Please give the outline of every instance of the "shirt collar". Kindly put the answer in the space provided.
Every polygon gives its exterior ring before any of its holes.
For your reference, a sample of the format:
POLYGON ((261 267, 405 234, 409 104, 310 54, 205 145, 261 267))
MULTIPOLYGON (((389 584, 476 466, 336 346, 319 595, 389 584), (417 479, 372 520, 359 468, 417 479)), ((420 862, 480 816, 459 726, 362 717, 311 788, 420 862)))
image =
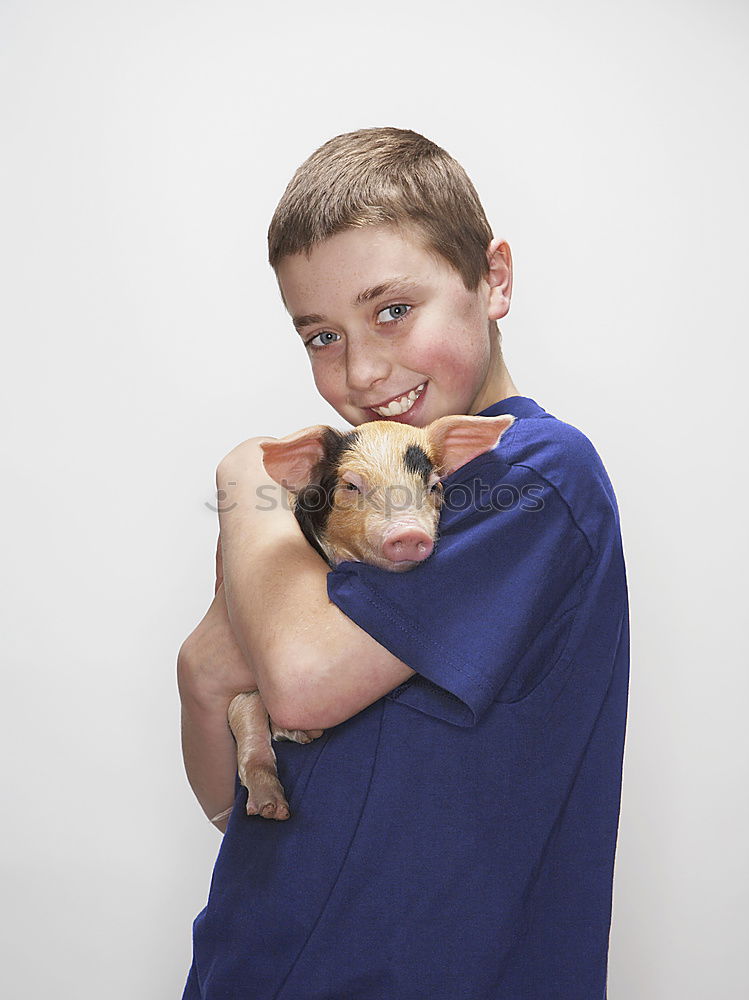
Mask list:
POLYGON ((494 404, 479 412, 478 416, 498 416, 504 414, 510 414, 518 418, 540 416, 546 412, 534 399, 517 395, 511 396, 494 404))

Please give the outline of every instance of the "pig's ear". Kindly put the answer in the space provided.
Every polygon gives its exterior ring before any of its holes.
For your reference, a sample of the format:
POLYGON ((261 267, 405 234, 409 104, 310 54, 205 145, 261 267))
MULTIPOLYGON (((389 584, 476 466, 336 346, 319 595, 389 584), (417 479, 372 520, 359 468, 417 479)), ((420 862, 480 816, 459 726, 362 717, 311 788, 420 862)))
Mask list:
POLYGON ((444 477, 455 471, 477 456, 492 449, 498 442, 501 436, 515 420, 514 416, 507 414, 495 417, 467 416, 458 415, 441 417, 426 428, 440 467, 440 475, 444 477))
POLYGON ((325 455, 324 436, 331 429, 324 425, 314 425, 277 440, 261 444, 265 469, 273 480, 293 492, 298 492, 311 481, 314 468, 325 455))

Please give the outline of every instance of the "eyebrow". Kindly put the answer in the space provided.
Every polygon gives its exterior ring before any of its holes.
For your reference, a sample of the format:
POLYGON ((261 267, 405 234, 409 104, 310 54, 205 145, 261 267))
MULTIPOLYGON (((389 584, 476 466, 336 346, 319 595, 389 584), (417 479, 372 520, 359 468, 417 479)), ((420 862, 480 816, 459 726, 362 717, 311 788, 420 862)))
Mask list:
MULTIPOLYGON (((397 276, 387 280, 364 290, 357 295, 352 304, 354 308, 387 294, 413 291, 417 288, 419 283, 414 279, 408 276, 397 276)), ((308 314, 293 317, 293 324, 298 331, 306 327, 314 324, 328 321, 325 316, 318 314, 308 314)))

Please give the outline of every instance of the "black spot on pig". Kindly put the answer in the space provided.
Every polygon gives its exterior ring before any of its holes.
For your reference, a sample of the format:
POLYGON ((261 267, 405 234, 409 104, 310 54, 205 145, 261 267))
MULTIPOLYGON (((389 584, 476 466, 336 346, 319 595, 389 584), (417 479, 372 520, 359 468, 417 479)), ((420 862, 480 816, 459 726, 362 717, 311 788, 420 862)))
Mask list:
POLYGON ((408 471, 421 476, 426 484, 433 470, 433 464, 421 446, 417 445, 409 445, 404 454, 404 462, 405 466, 408 471))
POLYGON ((325 534, 331 510, 342 456, 345 452, 356 447, 358 437, 356 429, 345 433, 329 428, 324 433, 322 440, 324 456, 313 469, 310 482, 298 492, 294 512, 305 538, 324 559, 329 559, 320 543, 325 534))

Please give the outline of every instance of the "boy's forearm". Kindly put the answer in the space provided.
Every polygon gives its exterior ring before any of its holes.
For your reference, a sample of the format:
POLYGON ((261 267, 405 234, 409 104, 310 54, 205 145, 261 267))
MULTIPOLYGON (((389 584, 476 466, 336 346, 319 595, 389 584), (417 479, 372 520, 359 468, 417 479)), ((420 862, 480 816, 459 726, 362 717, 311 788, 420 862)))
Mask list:
MULTIPOLYGON (((181 713, 182 750, 185 768, 190 785, 206 816, 210 819, 224 812, 233 805, 234 798, 234 786, 237 763, 236 744, 227 723, 228 701, 219 700, 212 706, 200 705, 183 698, 181 713)), ((228 820, 227 816, 214 824, 224 833, 228 820)))
MULTIPOLYGON (((189 782, 207 817, 211 819, 230 807, 234 799, 234 780, 237 764, 236 745, 228 723, 228 706, 236 694, 258 689, 254 672, 243 655, 232 630, 227 611, 224 585, 219 583, 216 594, 204 618, 183 644, 178 657, 178 684, 182 709, 182 743, 184 763, 189 782)), ((223 831, 227 821, 214 824, 223 831)))

